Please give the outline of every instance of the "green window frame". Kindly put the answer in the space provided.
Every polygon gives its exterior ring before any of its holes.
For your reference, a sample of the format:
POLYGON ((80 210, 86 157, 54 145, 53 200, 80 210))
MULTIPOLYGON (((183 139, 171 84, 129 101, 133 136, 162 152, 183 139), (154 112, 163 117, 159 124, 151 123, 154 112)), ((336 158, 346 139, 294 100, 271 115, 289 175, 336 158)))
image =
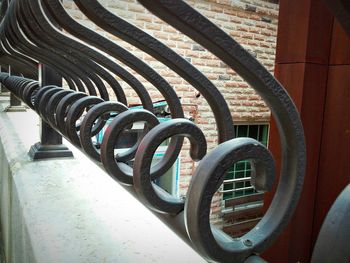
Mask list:
MULTIPOLYGON (((223 195, 223 200, 226 200, 238 197, 249 195, 256 193, 254 187, 250 184, 251 172, 251 165, 249 161, 241 161, 233 165, 227 172, 227 174, 223 184, 223 187, 221 191, 223 195)), ((260 142, 266 146, 268 146, 268 141, 269 125, 265 123, 261 124, 241 124, 235 125, 235 133, 236 137, 249 137, 255 139, 260 142)))

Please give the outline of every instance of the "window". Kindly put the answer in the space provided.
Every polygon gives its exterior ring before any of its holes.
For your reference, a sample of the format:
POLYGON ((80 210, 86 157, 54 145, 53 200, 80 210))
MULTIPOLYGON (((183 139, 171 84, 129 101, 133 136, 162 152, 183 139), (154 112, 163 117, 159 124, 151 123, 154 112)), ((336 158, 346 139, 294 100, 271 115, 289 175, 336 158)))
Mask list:
MULTIPOLYGON (((262 214, 263 198, 263 193, 257 193, 250 183, 252 168, 249 161, 242 161, 233 165, 228 171, 221 191, 223 198, 221 214, 221 218, 223 219, 223 231, 232 236, 233 237, 238 237, 247 232, 255 226, 261 218, 262 214)), ((250 137, 257 140, 266 146, 268 145, 268 124, 255 124, 253 125, 235 125, 235 131, 236 137, 250 137)))
MULTIPOLYGON (((255 192, 254 188, 250 185, 251 166, 249 161, 242 161, 233 165, 231 169, 227 173, 226 178, 224 181, 223 189, 222 191, 224 200, 247 195, 254 194, 255 192)), ((266 146, 268 142, 268 124, 255 124, 253 125, 235 125, 235 131, 236 137, 248 137, 253 138, 257 140, 266 146)))

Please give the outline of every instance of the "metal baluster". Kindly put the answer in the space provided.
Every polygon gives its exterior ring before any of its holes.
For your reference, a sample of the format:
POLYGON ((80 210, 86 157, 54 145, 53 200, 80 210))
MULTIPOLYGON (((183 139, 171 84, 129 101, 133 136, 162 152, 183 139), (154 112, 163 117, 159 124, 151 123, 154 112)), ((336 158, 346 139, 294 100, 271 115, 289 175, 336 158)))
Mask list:
MULTIPOLYGON (((16 97, 14 93, 10 93, 10 105, 4 110, 7 112, 22 112, 26 111, 26 108, 23 104, 22 106, 21 100, 20 100, 16 97)), ((8 70, 10 75, 13 73, 14 73, 14 71, 10 65, 8 70)), ((20 75, 17 72, 13 75, 20 75)))
MULTIPOLYGON (((9 91, 1 82, 0 84, 0 96, 7 96, 9 95, 9 91)), ((7 71, 3 69, 5 68, 0 66, 0 70, 1 74, 3 72, 7 72, 7 71)))
MULTIPOLYGON (((52 128, 41 118, 41 128, 40 141, 32 146, 29 152, 30 157, 34 160, 63 157, 73 157, 73 153, 62 143, 62 136, 58 133, 52 128)), ((39 67, 39 74, 40 88, 48 85, 53 85, 62 86, 62 78, 52 69, 46 65, 40 64, 39 67)))

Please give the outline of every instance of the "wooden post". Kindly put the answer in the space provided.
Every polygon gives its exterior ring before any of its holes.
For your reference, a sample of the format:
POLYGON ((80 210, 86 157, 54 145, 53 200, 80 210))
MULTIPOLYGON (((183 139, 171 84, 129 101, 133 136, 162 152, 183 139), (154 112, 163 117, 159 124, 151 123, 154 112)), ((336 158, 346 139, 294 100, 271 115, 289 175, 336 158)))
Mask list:
MULTIPOLYGON (((350 41, 334 22, 334 18, 321 0, 280 0, 280 7, 275 74, 293 98, 299 110, 304 127, 307 146, 307 168, 303 190, 299 204, 290 225, 277 241, 263 256, 268 262, 310 262, 313 247, 322 222, 331 205, 340 192, 350 182, 350 163, 348 159, 350 155, 350 102, 350 94, 349 90, 350 82, 350 41)), ((273 152, 277 162, 281 161, 278 133, 276 126, 272 120, 270 136, 270 148, 273 152)), ((273 195, 268 195, 265 201, 266 207, 271 202, 273 195)))

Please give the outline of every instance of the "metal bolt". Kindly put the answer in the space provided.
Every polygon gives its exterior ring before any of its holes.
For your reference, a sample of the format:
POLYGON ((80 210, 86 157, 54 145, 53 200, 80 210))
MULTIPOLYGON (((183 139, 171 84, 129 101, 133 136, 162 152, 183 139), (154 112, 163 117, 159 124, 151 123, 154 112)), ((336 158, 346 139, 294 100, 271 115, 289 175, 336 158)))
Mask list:
POLYGON ((253 243, 251 240, 247 239, 243 241, 244 245, 248 247, 250 247, 254 244, 253 243))

